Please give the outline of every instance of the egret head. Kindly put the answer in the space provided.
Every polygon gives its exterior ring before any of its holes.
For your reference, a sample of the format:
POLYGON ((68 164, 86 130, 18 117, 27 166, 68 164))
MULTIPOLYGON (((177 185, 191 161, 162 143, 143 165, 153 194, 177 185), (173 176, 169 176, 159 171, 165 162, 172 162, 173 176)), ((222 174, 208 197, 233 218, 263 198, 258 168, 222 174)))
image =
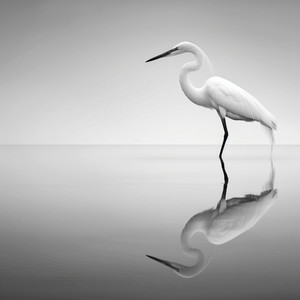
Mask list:
POLYGON ((205 268, 206 268, 210 261, 211 257, 205 258, 201 250, 199 249, 191 249, 193 248, 189 249, 192 250, 189 256, 194 256, 195 259, 196 257, 196 262, 194 265, 190 266, 183 265, 178 263, 166 260, 161 259, 150 255, 145 255, 149 258, 161 264, 166 266, 176 273, 178 275, 181 277, 186 278, 191 278, 196 276, 202 272, 203 272, 205 268))
POLYGON ((150 59, 146 61, 146 63, 149 62, 165 57, 175 56, 186 52, 190 52, 194 53, 194 49, 199 47, 189 42, 181 42, 169 50, 150 59))

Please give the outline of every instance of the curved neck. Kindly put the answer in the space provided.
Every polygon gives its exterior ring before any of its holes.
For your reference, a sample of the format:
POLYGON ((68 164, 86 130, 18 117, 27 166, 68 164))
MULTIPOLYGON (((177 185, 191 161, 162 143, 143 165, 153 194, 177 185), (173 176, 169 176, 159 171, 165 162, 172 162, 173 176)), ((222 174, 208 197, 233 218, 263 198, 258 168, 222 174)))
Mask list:
POLYGON ((185 94, 190 100, 196 104, 205 106, 205 97, 204 93, 203 88, 198 88, 193 85, 189 79, 189 73, 192 72, 196 71, 200 69, 204 62, 204 58, 208 62, 211 73, 212 71, 212 66, 204 52, 199 48, 197 46, 193 45, 189 52, 193 54, 195 57, 194 61, 189 62, 183 65, 183 66, 180 73, 180 84, 182 89, 185 94))
POLYGON ((181 265, 180 272, 181 277, 193 277, 197 275, 203 271, 206 267, 210 261, 212 257, 212 253, 209 253, 209 256, 205 255, 201 249, 196 249, 191 246, 191 240, 194 235, 198 232, 202 232, 206 234, 208 224, 210 220, 211 213, 210 209, 201 214, 196 215, 189 220, 182 232, 181 238, 181 242, 182 248, 185 254, 196 259, 196 263, 192 266, 187 266, 181 265))

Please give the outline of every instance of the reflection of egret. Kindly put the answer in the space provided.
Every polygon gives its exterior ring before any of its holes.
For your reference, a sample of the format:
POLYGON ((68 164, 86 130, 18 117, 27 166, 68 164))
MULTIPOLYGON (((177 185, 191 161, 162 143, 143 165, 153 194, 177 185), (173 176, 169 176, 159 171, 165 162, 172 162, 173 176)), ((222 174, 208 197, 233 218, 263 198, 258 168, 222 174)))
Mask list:
POLYGON ((226 195, 228 182, 228 178, 223 161, 221 157, 221 164, 225 180, 221 197, 215 209, 206 210, 195 215, 186 224, 181 235, 181 242, 183 250, 186 255, 196 259, 196 264, 192 266, 186 266, 178 263, 160 259, 153 256, 147 255, 148 257, 161 263, 171 268, 179 275, 186 278, 193 277, 202 272, 209 262, 211 257, 206 258, 202 251, 191 247, 191 238, 198 232, 202 232, 210 243, 214 245, 218 245, 223 244, 235 238, 253 227, 269 209, 273 204, 277 192, 274 188, 275 172, 272 162, 271 165, 271 171, 269 179, 263 191, 258 195, 249 194, 242 197, 236 197, 226 200, 226 195))
POLYGON ((209 63, 208 59, 202 50, 194 44, 187 42, 182 42, 175 46, 170 50, 152 58, 145 62, 149 62, 164 57, 173 56, 185 53, 192 53, 195 57, 195 61, 186 63, 182 68, 180 74, 180 81, 181 87, 187 98, 197 105, 216 110, 221 119, 224 131, 224 137, 221 149, 219 155, 221 158, 228 135, 228 132, 225 117, 235 120, 252 121, 258 121, 267 129, 272 139, 272 145, 273 143, 273 129, 276 129, 276 122, 274 116, 259 102, 251 95, 233 83, 220 77, 213 76, 207 80, 203 87, 197 89, 190 81, 187 75, 191 72, 199 70, 203 64, 205 60, 209 63))

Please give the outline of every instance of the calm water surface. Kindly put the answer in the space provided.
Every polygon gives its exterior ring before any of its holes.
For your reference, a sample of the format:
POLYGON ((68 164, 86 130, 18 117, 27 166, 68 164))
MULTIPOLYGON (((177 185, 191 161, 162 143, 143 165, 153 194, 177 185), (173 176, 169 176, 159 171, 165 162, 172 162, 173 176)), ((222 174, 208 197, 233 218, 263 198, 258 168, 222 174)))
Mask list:
POLYGON ((225 167, 223 171, 218 157, 218 147, 182 146, 7 146, 0 148, 0 299, 220 299, 254 299, 300 299, 300 146, 276 146, 272 161, 269 156, 270 148, 263 146, 227 146, 224 157, 225 167), (227 186, 224 178, 225 170, 228 176, 227 186))

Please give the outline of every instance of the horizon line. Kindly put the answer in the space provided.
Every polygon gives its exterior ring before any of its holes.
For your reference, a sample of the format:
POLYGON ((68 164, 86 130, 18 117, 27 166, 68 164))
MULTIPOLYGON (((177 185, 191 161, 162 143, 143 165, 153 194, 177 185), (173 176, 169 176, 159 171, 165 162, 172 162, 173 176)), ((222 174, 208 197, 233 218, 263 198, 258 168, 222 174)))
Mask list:
MULTIPOLYGON (((202 146, 221 146, 218 144, 37 144, 34 143, 30 144, 0 144, 0 147, 15 146, 202 146)), ((272 146, 269 144, 229 144, 226 146, 272 146)), ((274 144, 274 147, 281 146, 300 146, 300 144, 274 144)))

